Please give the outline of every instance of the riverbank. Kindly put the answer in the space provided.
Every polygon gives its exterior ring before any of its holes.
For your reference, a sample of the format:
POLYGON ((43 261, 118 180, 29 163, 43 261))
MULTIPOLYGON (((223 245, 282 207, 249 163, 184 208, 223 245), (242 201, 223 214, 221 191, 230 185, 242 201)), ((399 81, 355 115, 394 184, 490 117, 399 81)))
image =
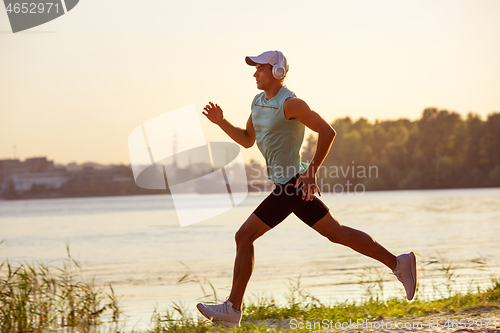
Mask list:
POLYGON ((199 317, 195 319, 186 316, 182 309, 174 304, 173 311, 164 315, 157 314, 153 315, 152 328, 145 331, 136 331, 136 333, 191 332, 344 332, 348 333, 361 332, 464 332, 500 332, 500 279, 494 279, 491 286, 485 290, 463 294, 455 294, 447 298, 432 300, 425 300, 419 294, 413 302, 398 298, 384 300, 375 295, 360 303, 343 303, 332 305, 324 305, 301 289, 291 290, 288 305, 278 306, 272 300, 266 299, 244 307, 244 314, 242 320, 242 327, 238 329, 229 329, 209 322, 199 317))
MULTIPOLYGON (((93 278, 89 281, 82 275, 80 263, 70 256, 68 247, 68 257, 62 267, 52 267, 42 264, 12 264, 6 261, 0 264, 0 332, 45 332, 49 331, 66 332, 105 332, 154 333, 177 332, 458 332, 462 331, 485 332, 500 332, 500 278, 492 278, 489 286, 481 287, 472 282, 467 292, 453 291, 454 280, 450 279, 444 284, 435 287, 449 292, 449 297, 434 299, 429 297, 422 288, 418 288, 416 296, 412 303, 401 297, 384 298, 382 289, 367 288, 365 300, 338 302, 327 304, 321 301, 301 286, 300 279, 290 281, 288 293, 284 295, 285 305, 272 298, 256 297, 245 303, 243 309, 242 328, 231 329, 209 322, 199 314, 191 311, 180 303, 173 301, 166 312, 153 311, 149 327, 137 329, 126 327, 125 322, 127 316, 120 304, 120 296, 115 294, 111 285, 100 287, 95 285, 93 278)), ((178 283, 196 282, 202 290, 205 302, 216 299, 215 290, 210 282, 186 274, 178 283)), ((377 282, 364 280, 360 284, 377 282)), ((454 271, 448 271, 449 276, 453 277, 454 271)))

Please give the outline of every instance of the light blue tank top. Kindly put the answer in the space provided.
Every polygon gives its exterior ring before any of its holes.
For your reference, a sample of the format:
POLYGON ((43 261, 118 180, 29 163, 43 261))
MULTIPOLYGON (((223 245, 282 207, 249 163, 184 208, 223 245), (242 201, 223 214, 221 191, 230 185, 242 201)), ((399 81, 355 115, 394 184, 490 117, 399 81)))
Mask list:
POLYGON ((304 126, 299 120, 295 119, 287 120, 285 116, 283 104, 286 99, 297 96, 284 85, 276 95, 269 100, 265 100, 265 93, 263 92, 255 97, 252 103, 252 120, 256 135, 256 142, 259 149, 263 155, 266 161, 267 173, 269 179, 276 183, 285 184, 298 173, 304 173, 308 165, 300 161, 300 150, 304 136, 304 126))

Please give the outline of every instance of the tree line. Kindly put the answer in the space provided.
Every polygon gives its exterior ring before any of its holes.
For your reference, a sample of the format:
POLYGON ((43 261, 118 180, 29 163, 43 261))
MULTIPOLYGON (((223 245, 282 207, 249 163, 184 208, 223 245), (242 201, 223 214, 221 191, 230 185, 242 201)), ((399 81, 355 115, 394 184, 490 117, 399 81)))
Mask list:
MULTIPOLYGON (((331 190, 335 184, 362 184, 366 190, 428 189, 487 187, 500 187, 500 113, 493 113, 483 120, 477 114, 469 113, 465 119, 460 114, 434 108, 428 108, 423 111, 421 119, 414 121, 403 119, 370 122, 363 118, 353 122, 349 117, 337 119, 331 124, 337 134, 331 149, 323 164, 322 170, 318 171, 318 184, 329 185, 331 190)), ((302 158, 306 161, 312 159, 316 146, 316 138, 310 135, 302 151, 302 158)))

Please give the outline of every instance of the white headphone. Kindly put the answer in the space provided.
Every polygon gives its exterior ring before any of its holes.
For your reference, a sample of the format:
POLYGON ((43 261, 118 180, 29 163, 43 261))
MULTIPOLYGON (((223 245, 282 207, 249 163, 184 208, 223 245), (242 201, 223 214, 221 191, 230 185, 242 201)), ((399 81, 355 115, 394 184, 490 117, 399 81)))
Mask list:
POLYGON ((283 78, 288 70, 288 65, 286 59, 280 51, 276 51, 278 55, 278 63, 273 66, 272 71, 273 76, 277 79, 280 80, 283 78))

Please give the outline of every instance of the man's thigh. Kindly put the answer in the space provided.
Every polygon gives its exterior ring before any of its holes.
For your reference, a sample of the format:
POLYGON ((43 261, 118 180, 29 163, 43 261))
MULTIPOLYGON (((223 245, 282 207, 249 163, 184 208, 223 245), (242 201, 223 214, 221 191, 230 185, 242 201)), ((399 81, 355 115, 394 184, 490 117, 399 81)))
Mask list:
POLYGON ((252 242, 264 234, 272 228, 263 222, 259 217, 252 213, 239 229, 236 235, 236 238, 244 238, 252 242))
POLYGON ((318 197, 314 197, 313 201, 308 201, 302 198, 303 194, 302 189, 303 184, 300 184, 296 189, 295 186, 298 175, 285 184, 278 184, 273 191, 256 209, 254 212, 261 220, 271 228, 273 228, 281 222, 293 212, 303 221, 311 227, 319 220, 326 215, 329 210, 318 197))
POLYGON ((328 215, 331 216, 329 213, 329 209, 319 198, 315 196, 312 201, 308 201, 302 200, 303 202, 297 205, 293 212, 296 216, 309 226, 313 228, 317 223, 323 219, 328 215))
POLYGON ((289 183, 282 185, 276 185, 275 189, 267 196, 255 210, 254 214, 272 229, 280 223, 296 209, 297 205, 303 204, 300 190, 294 188, 294 184, 290 181, 289 183))

